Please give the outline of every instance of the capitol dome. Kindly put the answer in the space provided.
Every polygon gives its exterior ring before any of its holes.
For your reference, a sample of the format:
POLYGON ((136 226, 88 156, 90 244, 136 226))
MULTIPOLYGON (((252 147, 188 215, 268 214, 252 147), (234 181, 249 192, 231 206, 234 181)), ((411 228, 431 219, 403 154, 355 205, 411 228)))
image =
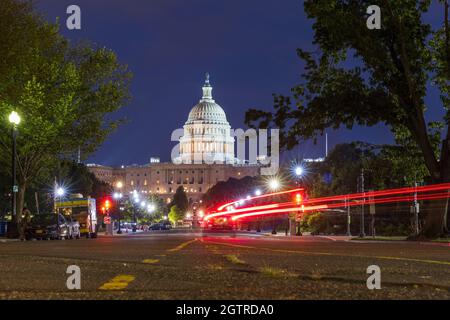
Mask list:
POLYGON ((197 105, 194 106, 190 112, 186 124, 191 124, 199 121, 203 123, 207 123, 228 124, 225 113, 221 106, 216 103, 215 102, 212 97, 212 88, 209 81, 209 76, 207 73, 205 83, 203 87, 203 94, 202 98, 197 105))
POLYGON ((196 121, 199 121, 211 123, 227 123, 226 115, 222 107, 214 102, 207 101, 203 101, 193 107, 189 114, 187 123, 192 123, 196 121))
POLYGON ((180 157, 182 162, 189 163, 196 162, 194 163, 215 162, 221 162, 234 163, 234 139, 231 135, 231 128, 227 120, 225 112, 220 105, 216 103, 212 96, 212 87, 209 80, 209 75, 206 73, 206 79, 202 89, 204 94, 198 104, 193 107, 184 126, 184 134, 180 139, 180 157))

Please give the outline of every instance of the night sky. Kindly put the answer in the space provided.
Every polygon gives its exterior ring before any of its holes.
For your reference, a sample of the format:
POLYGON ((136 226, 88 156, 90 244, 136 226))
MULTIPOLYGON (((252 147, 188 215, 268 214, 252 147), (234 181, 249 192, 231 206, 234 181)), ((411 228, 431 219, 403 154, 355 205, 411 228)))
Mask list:
MULTIPOLYGON (((101 46, 106 46, 117 53, 121 62, 128 65, 134 76, 131 89, 133 98, 130 104, 114 115, 114 117, 127 117, 128 123, 119 128, 88 161, 105 165, 140 164, 148 163, 151 156, 161 157, 163 161, 170 161, 170 151, 176 143, 170 141, 171 132, 177 128, 182 128, 190 110, 201 97, 201 89, 206 71, 210 73, 214 99, 224 108, 232 128, 244 128, 244 113, 249 108, 271 109, 272 105, 272 93, 289 94, 290 88, 299 83, 303 66, 296 54, 297 47, 312 49, 312 36, 311 21, 307 20, 303 11, 302 1, 296 0, 128 0, 36 0, 37 8, 52 23, 59 17, 63 34, 72 39, 87 39, 101 46), (72 4, 80 5, 82 13, 82 30, 70 31, 65 28, 66 8, 72 4)), ((359 140, 375 143, 387 143, 393 141, 389 130, 380 125, 372 128, 355 128, 351 130, 329 131, 329 147, 341 142, 359 140)), ((285 158, 302 157, 316 157, 324 155, 324 138, 315 146, 310 142, 302 142, 297 149, 285 155, 285 158)), ((435 106, 428 114, 429 119, 437 119, 442 112, 435 89, 426 100, 435 106)), ((435 6, 426 18, 433 22, 442 21, 441 13, 435 6)))

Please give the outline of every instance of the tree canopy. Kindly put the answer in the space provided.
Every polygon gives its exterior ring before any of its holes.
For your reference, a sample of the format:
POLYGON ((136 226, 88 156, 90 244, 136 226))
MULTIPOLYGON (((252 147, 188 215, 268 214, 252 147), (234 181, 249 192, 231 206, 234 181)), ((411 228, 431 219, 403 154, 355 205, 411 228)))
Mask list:
POLYGON ((131 74, 125 65, 120 64, 115 53, 107 48, 99 47, 87 42, 72 44, 60 34, 56 25, 47 22, 33 11, 32 3, 27 1, 5 0, 0 2, 0 111, 4 120, 0 126, 0 162, 3 168, 10 168, 11 145, 10 126, 6 116, 14 109, 23 118, 18 128, 17 151, 19 192, 18 197, 17 212, 21 212, 26 188, 43 177, 49 178, 48 174, 62 159, 69 158, 79 150, 84 158, 94 151, 117 126, 122 120, 113 120, 108 115, 126 105, 130 96, 129 89, 131 74))
MULTIPOLYGON (((246 113, 246 122, 252 126, 266 127, 273 124, 281 129, 281 143, 288 148, 293 148, 300 139, 314 139, 326 129, 344 126, 350 129, 356 125, 371 126, 384 123, 391 130, 404 153, 412 152, 417 154, 427 168, 431 182, 450 181, 450 133, 449 129, 450 109, 449 89, 450 67, 450 32, 448 26, 448 0, 440 2, 443 20, 437 28, 433 28, 424 17, 431 5, 431 0, 407 0, 403 1, 371 0, 328 0, 318 1, 306 0, 303 5, 308 18, 313 19, 314 43, 316 50, 310 52, 298 48, 298 56, 306 63, 301 84, 292 88, 292 96, 274 95, 274 111, 270 112, 252 109, 246 113), (381 30, 369 30, 366 25, 367 15, 366 10, 371 4, 380 6, 382 13, 381 30), (426 105, 425 98, 431 86, 440 91, 440 105, 426 105), (444 110, 441 121, 426 121, 425 111, 430 108, 444 110)), ((442 230, 445 212, 437 212, 428 218, 423 233, 430 236, 439 234, 442 230)))

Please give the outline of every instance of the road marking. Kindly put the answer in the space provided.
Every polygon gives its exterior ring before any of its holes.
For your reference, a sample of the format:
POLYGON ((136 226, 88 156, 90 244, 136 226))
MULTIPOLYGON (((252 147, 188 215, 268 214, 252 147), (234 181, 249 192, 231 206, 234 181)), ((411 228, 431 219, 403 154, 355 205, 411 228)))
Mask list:
POLYGON ((174 248, 167 250, 169 252, 176 252, 181 250, 190 244, 197 241, 197 238, 194 239, 189 241, 187 241, 174 248))
POLYGON ((108 282, 102 285, 99 289, 100 290, 122 290, 126 288, 135 278, 134 276, 130 275, 120 275, 115 277, 108 282))
POLYGON ((145 259, 144 258, 143 263, 150 264, 154 264, 159 262, 161 260, 157 259, 145 259))
POLYGON ((275 249, 260 247, 248 246, 231 244, 211 241, 204 241, 202 238, 201 242, 210 243, 220 245, 240 248, 247 249, 253 249, 274 252, 284 253, 301 254, 308 255, 329 256, 333 256, 348 257, 359 258, 378 259, 391 260, 404 261, 424 263, 431 264, 445 265, 450 266, 450 261, 429 260, 425 259, 420 259, 401 257, 379 256, 358 255, 346 254, 340 254, 324 252, 314 252, 302 251, 279 249, 275 249))

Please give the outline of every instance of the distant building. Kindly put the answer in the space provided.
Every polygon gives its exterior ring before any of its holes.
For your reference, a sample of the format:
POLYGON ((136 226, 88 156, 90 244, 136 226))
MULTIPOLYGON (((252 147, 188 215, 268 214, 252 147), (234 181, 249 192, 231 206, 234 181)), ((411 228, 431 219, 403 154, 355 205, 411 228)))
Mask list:
POLYGON ((99 179, 115 186, 120 182, 122 186, 122 193, 131 193, 136 191, 142 194, 157 194, 170 203, 176 190, 179 186, 183 186, 191 201, 198 201, 206 191, 219 182, 228 180, 230 178, 242 178, 246 176, 260 176, 260 165, 243 164, 234 157, 234 146, 235 140, 231 133, 231 127, 227 120, 224 110, 213 100, 211 87, 208 74, 203 88, 203 96, 197 105, 193 107, 184 126, 184 133, 180 140, 180 151, 175 163, 161 163, 159 158, 155 157, 150 158, 150 163, 145 165, 136 165, 116 167, 111 167, 93 164, 88 165, 89 170, 99 179))

